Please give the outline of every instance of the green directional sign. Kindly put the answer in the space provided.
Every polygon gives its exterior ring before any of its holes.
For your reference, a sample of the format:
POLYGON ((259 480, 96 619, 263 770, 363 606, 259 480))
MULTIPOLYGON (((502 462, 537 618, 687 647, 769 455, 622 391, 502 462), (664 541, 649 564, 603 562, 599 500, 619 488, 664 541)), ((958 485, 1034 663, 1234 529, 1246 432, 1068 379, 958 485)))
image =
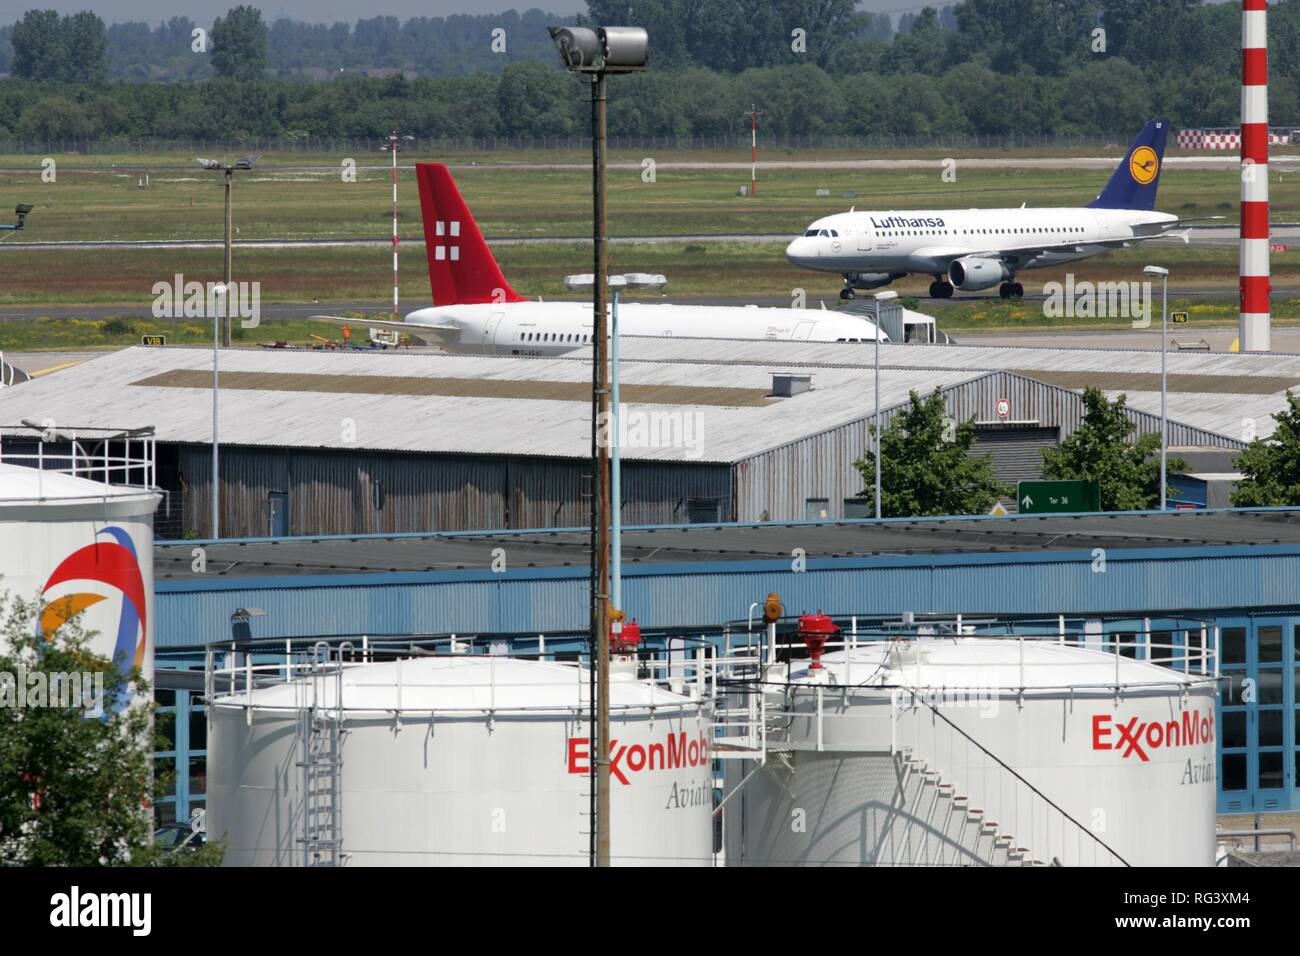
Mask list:
POLYGON ((1098 482, 1079 480, 1059 480, 1055 481, 1020 481, 1017 485, 1017 503, 1019 514, 1100 512, 1100 491, 1098 482))

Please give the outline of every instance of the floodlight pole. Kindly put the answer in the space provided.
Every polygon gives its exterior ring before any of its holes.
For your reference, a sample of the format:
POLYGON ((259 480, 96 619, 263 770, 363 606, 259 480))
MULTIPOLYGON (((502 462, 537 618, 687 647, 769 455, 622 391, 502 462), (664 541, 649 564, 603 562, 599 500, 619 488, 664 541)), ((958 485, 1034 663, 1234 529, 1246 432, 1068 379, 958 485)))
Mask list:
POLYGON ((1167 349, 1167 294, 1168 276, 1167 272, 1163 275, 1162 306, 1161 356, 1161 437, 1160 460, 1160 511, 1167 511, 1167 349))
POLYGON ((595 862, 598 867, 610 866, 610 824, 609 669, 610 491, 610 451, 608 441, 601 438, 601 428, 609 425, 610 387, 607 302, 608 286, 606 193, 607 77, 604 69, 592 73, 592 141, 594 221, 593 356, 593 407, 592 438, 594 463, 596 467, 593 518, 593 645, 597 658, 594 669, 598 689, 596 738, 592 746, 596 802, 595 862))
MULTIPOLYGON (((224 169, 225 232, 224 237, 224 280, 228 296, 230 291, 232 279, 232 199, 233 169, 232 165, 226 165, 224 169)), ((232 332, 230 310, 227 306, 222 325, 222 345, 230 348, 232 332)))
POLYGON ((880 354, 879 321, 877 326, 874 349, 874 370, 873 377, 874 399, 874 424, 875 440, 874 469, 874 493, 875 519, 880 520, 882 516, 881 493, 881 475, 882 469, 881 458, 880 409, 880 369, 879 362, 880 354))
MULTIPOLYGON (((214 317, 213 374, 212 393, 213 397, 212 414, 212 451, 211 474, 211 529, 210 537, 215 540, 220 538, 219 499, 219 433, 218 414, 220 333, 222 326, 222 312, 229 314, 228 306, 223 309, 219 309, 214 317)), ((218 297, 224 302, 228 302, 229 284, 218 297)), ((229 172, 227 172, 227 183, 229 183, 229 172)))
POLYGON ((621 432, 621 414, 619 390, 620 378, 620 337, 618 311, 619 307, 619 288, 611 289, 611 353, 612 381, 611 388, 609 440, 611 451, 611 552, 612 555, 610 599, 613 610, 618 613, 624 610, 621 587, 621 465, 620 454, 621 432))

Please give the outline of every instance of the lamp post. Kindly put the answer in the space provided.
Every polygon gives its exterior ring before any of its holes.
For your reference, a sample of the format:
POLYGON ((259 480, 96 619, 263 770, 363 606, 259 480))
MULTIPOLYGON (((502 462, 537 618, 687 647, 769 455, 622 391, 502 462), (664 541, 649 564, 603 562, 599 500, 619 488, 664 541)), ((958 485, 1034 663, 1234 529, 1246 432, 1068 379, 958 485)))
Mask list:
MULTIPOLYGON (((224 219, 225 223, 224 238, 224 283, 228 289, 232 281, 232 196, 233 174, 235 170, 251 170, 261 155, 243 157, 232 165, 198 157, 197 162, 206 170, 224 172, 224 219)), ((227 348, 231 343, 231 319, 228 311, 223 322, 222 343, 227 348)))
POLYGON ((887 301, 898 298, 898 293, 892 289, 874 294, 877 305, 875 326, 873 383, 874 387, 874 426, 875 438, 874 461, 875 466, 874 485, 875 518, 879 520, 882 516, 881 493, 881 477, 882 471, 881 454, 880 407, 880 337, 881 333, 880 318, 880 307, 887 301))
POLYGON ((1160 461, 1160 511, 1167 510, 1167 334, 1167 303, 1168 269, 1150 264, 1143 269, 1145 275, 1161 277, 1163 285, 1162 298, 1161 351, 1161 424, 1160 461))
POLYGON ((610 865, 609 826, 610 790, 609 714, 609 534, 610 486, 609 449, 599 441, 600 424, 608 419, 610 392, 606 313, 606 299, 608 275, 605 172, 606 157, 607 74, 646 71, 648 64, 648 33, 641 27, 550 27, 549 32, 568 71, 590 76, 591 89, 594 269, 593 284, 593 359, 592 454, 594 473, 592 529, 590 648, 596 659, 591 666, 593 710, 591 741, 592 791, 591 863, 596 866, 610 865))
MULTIPOLYGON (((612 613, 618 617, 615 628, 621 623, 624 608, 621 589, 621 406, 619 394, 620 382, 620 338, 618 313, 621 289, 635 289, 662 290, 666 284, 666 277, 660 274, 630 273, 608 276, 610 295, 611 394, 608 435, 608 442, 611 454, 611 556, 610 601, 612 613)), ((566 288, 575 291, 588 289, 595 282, 592 274, 569 275, 564 279, 566 288)))
POLYGON ((213 317, 214 329, 213 351, 212 410, 212 449, 211 472, 211 538, 216 539, 220 538, 219 500, 219 430, 218 409, 219 387, 219 356, 222 321, 222 316, 228 316, 229 287, 225 284, 214 286, 213 294, 219 304, 213 317))

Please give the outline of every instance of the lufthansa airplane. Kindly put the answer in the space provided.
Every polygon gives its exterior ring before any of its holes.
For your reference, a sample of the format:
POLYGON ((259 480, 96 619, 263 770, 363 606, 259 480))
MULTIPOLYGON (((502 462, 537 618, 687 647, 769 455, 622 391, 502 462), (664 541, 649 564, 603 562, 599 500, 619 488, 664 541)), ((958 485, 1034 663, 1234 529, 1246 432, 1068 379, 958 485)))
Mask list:
MULTIPOLYGON (((1165 236, 1193 221, 1153 210, 1167 135, 1167 121, 1151 120, 1142 130, 1100 194, 1085 207, 894 211, 851 211, 818 219, 788 245, 786 255, 793 264, 810 269, 840 273, 845 278, 841 298, 853 299, 855 290, 876 288, 913 273, 931 275, 930 297, 950 298, 954 289, 973 292, 999 285, 1002 298, 1021 297, 1024 289, 1015 277, 1020 270, 1059 265, 1145 240, 1165 236)), ((1175 236, 1188 240, 1186 231, 1175 236)))
MULTIPOLYGON (((416 168, 434 306, 410 312, 402 323, 315 316, 328 321, 400 330, 429 341, 450 352, 527 357, 555 356, 583 348, 592 342, 593 308, 589 301, 529 301, 510 288, 445 164, 417 163, 416 168)), ((857 315, 821 309, 620 303, 619 313, 621 336, 780 340, 857 343, 889 340, 870 319, 857 315)), ((904 328, 933 325, 932 318, 904 309, 904 328)))

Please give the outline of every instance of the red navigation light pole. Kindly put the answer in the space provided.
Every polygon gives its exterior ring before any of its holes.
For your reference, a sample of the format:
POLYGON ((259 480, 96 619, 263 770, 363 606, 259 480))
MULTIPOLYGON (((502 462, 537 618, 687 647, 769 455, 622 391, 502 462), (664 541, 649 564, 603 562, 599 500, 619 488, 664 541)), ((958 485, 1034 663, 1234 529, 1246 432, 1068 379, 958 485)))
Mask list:
POLYGON ((751 173, 750 196, 756 195, 757 137, 757 117, 765 115, 765 111, 759 111, 753 104, 750 110, 742 114, 751 118, 751 173))

